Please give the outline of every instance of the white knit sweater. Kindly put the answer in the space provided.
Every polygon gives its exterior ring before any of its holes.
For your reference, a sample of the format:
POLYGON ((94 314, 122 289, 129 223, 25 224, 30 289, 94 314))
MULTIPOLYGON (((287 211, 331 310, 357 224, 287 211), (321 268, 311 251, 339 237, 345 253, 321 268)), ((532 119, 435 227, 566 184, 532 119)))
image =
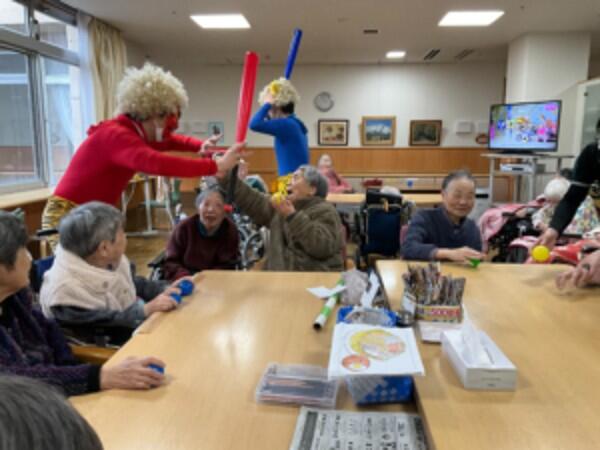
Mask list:
POLYGON ((113 271, 92 266, 78 256, 58 246, 55 255, 55 259, 51 269, 45 273, 40 295, 40 301, 43 313, 47 317, 52 318, 51 307, 58 306, 72 306, 90 310, 114 310, 123 311, 136 301, 136 290, 133 282, 129 260, 123 255, 118 267, 113 271))

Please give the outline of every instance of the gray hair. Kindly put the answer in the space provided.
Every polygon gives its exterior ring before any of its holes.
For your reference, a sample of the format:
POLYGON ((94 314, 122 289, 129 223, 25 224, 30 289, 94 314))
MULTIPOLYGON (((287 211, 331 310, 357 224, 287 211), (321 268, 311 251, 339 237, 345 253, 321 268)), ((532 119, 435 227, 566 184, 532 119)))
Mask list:
POLYGON ((102 450, 103 446, 98 436, 89 424, 62 395, 53 388, 36 380, 23 377, 9 376, 0 376, 0 383, 0 450, 18 450, 25 449, 44 450, 48 449, 77 450, 102 450))
POLYGON ((315 195, 322 198, 326 198, 328 191, 328 183, 325 177, 322 175, 320 173, 316 167, 309 165, 303 165, 298 168, 303 173, 303 177, 310 186, 316 189, 315 195))
POLYGON ((78 207, 70 211, 60 222, 59 229, 60 243, 63 248, 77 255, 81 258, 85 258, 93 254, 103 241, 115 242, 118 231, 122 229, 124 225, 124 217, 118 209, 110 205, 100 202, 89 202, 78 207))
POLYGON ((458 179, 465 179, 470 180, 475 185, 475 180, 469 171, 461 169, 461 170, 452 171, 445 177, 442 183, 442 191, 446 191, 451 182, 458 179))
POLYGON ((218 194, 221 198, 224 203, 225 201, 225 196, 222 190, 217 186, 210 186, 202 191, 198 194, 195 200, 195 204, 196 208, 199 208, 200 204, 210 195, 214 193, 218 194))
POLYGON ((0 265, 2 265, 9 269, 13 268, 16 261, 18 250, 25 247, 28 239, 27 233, 24 222, 12 214, 4 211, 0 211, 0 265))

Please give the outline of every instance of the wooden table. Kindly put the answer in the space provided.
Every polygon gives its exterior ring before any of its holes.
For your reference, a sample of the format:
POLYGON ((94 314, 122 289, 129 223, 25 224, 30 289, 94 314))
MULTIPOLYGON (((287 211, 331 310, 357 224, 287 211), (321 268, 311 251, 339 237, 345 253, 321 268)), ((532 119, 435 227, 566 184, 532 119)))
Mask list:
POLYGON ((11 193, 3 194, 0 197, 0 209, 10 209, 15 208, 29 204, 39 202, 44 202, 44 204, 53 191, 53 188, 42 188, 30 190, 11 193))
MULTIPOLYGON (((536 265, 496 265, 483 263, 477 270, 444 264, 443 272, 467 277, 465 300, 469 315, 476 325, 486 331, 518 368, 517 390, 513 392, 482 392, 465 390, 437 344, 419 344, 427 376, 415 378, 420 412, 425 420, 430 442, 437 449, 493 449, 497 450, 544 449, 600 449, 600 288, 592 288, 561 295, 554 286, 554 277, 565 267, 536 265)), ((403 288, 400 276, 405 270, 405 263, 400 261, 378 261, 377 266, 389 299, 396 307, 400 304, 403 288)))
POLYGON ((364 202, 366 197, 365 193, 328 193, 326 200, 331 203, 338 205, 359 205, 364 202))
MULTIPOLYGON (((339 278, 338 273, 302 273, 230 272, 216 271, 205 273, 192 298, 176 311, 157 317, 143 333, 135 335, 108 363, 112 364, 128 356, 154 355, 164 360, 169 381, 167 385, 154 390, 141 392, 116 390, 72 398, 72 402, 97 431, 106 449, 285 449, 290 445, 299 407, 258 404, 255 400, 255 387, 269 362, 307 364, 327 366, 333 324, 331 320, 320 333, 312 330, 312 324, 323 303, 308 293, 305 288, 320 285, 333 286, 339 278)), ((339 389, 338 408, 355 409, 345 389, 339 389)), ((377 410, 414 411, 414 406, 388 405, 377 410)))
POLYGON ((410 193, 404 192, 403 197, 404 201, 409 201, 414 202, 416 206, 420 208, 427 207, 433 207, 442 203, 441 193, 429 194, 424 193, 422 194, 414 193, 410 193))
MULTIPOLYGON (((329 193, 326 200, 334 204, 338 207, 351 206, 360 206, 365 200, 365 193, 329 193)), ((426 194, 402 193, 404 201, 411 201, 415 203, 417 207, 434 206, 441 203, 441 194, 438 193, 434 194, 426 194)))

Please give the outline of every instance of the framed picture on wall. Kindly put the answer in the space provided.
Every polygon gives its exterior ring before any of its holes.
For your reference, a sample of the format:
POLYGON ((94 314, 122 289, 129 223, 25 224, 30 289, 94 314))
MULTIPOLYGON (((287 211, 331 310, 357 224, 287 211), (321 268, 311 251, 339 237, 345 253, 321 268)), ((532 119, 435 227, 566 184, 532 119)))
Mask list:
POLYGON ((349 120, 341 119, 320 119, 318 122, 318 145, 327 146, 347 146, 348 142, 349 120))
POLYGON ((224 123, 223 121, 209 121, 207 124, 207 133, 208 137, 215 135, 221 134, 222 135, 217 144, 220 145, 224 145, 225 142, 224 123))
POLYGON ((395 142, 395 136, 396 120, 395 116, 363 116, 361 124, 361 144, 364 146, 393 146, 395 142))
POLYGON ((441 141, 442 125, 442 120, 412 120, 410 123, 410 131, 409 146, 439 146, 441 141))

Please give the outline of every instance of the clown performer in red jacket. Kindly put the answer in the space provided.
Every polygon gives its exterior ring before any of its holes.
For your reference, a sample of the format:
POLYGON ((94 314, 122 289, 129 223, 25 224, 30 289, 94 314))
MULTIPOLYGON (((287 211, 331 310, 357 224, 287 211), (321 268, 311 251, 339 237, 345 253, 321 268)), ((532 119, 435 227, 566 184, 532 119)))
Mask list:
POLYGON ((188 98, 182 83, 169 72, 148 62, 140 69, 128 68, 118 87, 117 96, 117 116, 89 128, 87 137, 79 147, 45 207, 42 218, 42 229, 57 228, 61 218, 72 209, 81 204, 96 200, 115 205, 135 172, 172 177, 195 177, 212 175, 230 170, 243 155, 244 144, 235 144, 217 161, 207 158, 188 158, 169 155, 164 151, 203 152, 208 145, 213 145, 216 137, 201 141, 192 137, 174 134, 182 110, 187 106, 188 98))

